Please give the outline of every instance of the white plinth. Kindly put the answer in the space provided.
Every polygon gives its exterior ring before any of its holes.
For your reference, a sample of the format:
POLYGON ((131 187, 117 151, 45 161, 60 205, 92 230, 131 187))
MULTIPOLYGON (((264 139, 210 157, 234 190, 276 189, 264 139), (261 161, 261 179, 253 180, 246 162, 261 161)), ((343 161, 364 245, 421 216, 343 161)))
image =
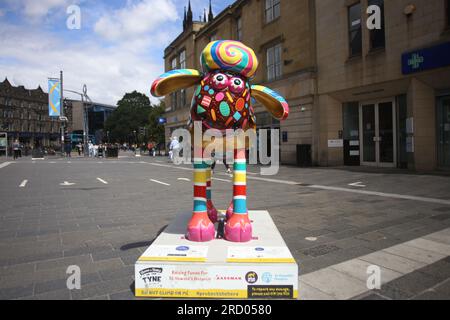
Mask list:
POLYGON ((253 223, 253 232, 254 240, 246 243, 235 243, 220 239, 203 243, 191 242, 185 238, 186 226, 192 213, 182 214, 175 219, 144 253, 135 264, 135 293, 137 297, 196 298, 238 299, 255 298, 259 299, 272 298, 294 299, 298 297, 298 266, 267 211, 250 211, 249 216, 253 223))

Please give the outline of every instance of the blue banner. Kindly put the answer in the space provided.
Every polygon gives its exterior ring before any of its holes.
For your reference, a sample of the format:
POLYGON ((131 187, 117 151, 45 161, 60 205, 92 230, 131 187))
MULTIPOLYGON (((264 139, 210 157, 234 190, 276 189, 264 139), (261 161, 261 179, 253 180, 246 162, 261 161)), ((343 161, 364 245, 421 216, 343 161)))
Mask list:
POLYGON ((48 92, 49 100, 49 116, 54 116, 59 117, 61 114, 61 105, 60 107, 61 99, 61 87, 60 80, 58 79, 49 79, 48 81, 49 93, 48 92))
POLYGON ((435 46, 417 50, 410 52, 402 54, 402 74, 409 74, 422 71, 448 66, 450 65, 450 42, 446 42, 435 46))

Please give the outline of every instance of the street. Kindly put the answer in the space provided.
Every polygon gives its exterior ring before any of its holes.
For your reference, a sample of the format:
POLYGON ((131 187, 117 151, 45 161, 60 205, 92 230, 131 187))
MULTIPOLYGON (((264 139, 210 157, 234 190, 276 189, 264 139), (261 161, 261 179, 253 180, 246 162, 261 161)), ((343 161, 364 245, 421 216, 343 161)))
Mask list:
MULTIPOLYGON (((192 210, 192 171, 189 165, 174 166, 163 157, 136 157, 131 153, 121 153, 119 159, 51 158, 33 161, 30 157, 15 161, 2 159, 0 165, 0 299, 134 299, 134 262, 178 213, 192 210), (81 290, 68 290, 66 270, 72 264, 81 268, 81 290)), ((446 299, 450 297, 450 176, 446 175, 413 174, 402 170, 351 168, 301 168, 283 165, 276 176, 260 176, 258 166, 248 166, 248 204, 250 210, 268 210, 299 265, 299 299, 446 299), (380 290, 359 289, 367 277, 365 271, 369 265, 380 265, 382 286, 380 290)), ((217 164, 213 182, 212 196, 217 209, 226 209, 232 197, 232 180, 222 164, 217 164)))

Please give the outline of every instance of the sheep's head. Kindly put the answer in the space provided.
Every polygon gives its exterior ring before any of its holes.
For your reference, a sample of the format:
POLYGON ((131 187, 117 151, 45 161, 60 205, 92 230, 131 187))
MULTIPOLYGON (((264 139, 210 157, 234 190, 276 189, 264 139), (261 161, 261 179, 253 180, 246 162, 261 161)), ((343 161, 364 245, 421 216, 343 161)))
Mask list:
POLYGON ((202 121, 204 127, 222 130, 229 129, 247 129, 256 127, 256 122, 251 102, 253 97, 265 107, 276 119, 283 120, 287 118, 289 111, 288 105, 284 98, 269 88, 257 85, 250 86, 250 82, 258 67, 258 60, 253 50, 240 42, 227 40, 210 42, 202 52, 200 60, 202 67, 203 73, 191 69, 173 70, 164 74, 154 81, 151 91, 154 96, 162 96, 187 87, 196 86, 191 105, 191 121, 202 121))

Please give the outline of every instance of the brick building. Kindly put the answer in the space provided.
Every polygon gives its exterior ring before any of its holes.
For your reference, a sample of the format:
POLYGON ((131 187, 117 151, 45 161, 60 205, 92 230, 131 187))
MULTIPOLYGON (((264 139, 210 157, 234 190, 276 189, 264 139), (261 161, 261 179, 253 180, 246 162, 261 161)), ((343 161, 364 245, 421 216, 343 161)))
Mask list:
POLYGON ((27 89, 22 86, 13 86, 6 78, 0 85, 0 132, 6 132, 8 135, 8 145, 10 146, 15 139, 18 139, 23 145, 31 148, 38 145, 41 146, 58 148, 60 145, 60 122, 58 118, 48 116, 48 94, 44 92, 40 86, 36 89, 27 89))
MULTIPOLYGON (((177 68, 201 69, 199 59, 202 50, 212 40, 238 40, 253 48, 261 64, 252 83, 265 85, 277 91, 286 98, 291 107, 289 119, 281 123, 273 119, 259 104, 255 108, 258 129, 280 129, 281 159, 282 163, 296 163, 296 144, 313 144, 313 123, 312 118, 315 93, 315 74, 314 0, 289 1, 277 0, 264 1, 250 0, 238 0, 214 17, 210 6, 208 13, 205 12, 201 21, 194 21, 192 8, 189 2, 183 23, 183 32, 164 50, 165 71, 177 68)), ((193 88, 166 96, 166 116, 167 120, 166 131, 166 140, 170 137, 171 132, 175 129, 186 126, 189 115, 190 100, 193 94, 193 88)))
MULTIPOLYGON (((289 118, 281 124, 271 118, 260 106, 256 106, 258 128, 276 128, 281 130, 281 162, 294 164, 298 161, 297 144, 310 145, 312 164, 324 166, 355 165, 406 168, 420 170, 449 169, 450 163, 450 0, 418 0, 413 2, 405 0, 238 0, 214 17, 211 10, 199 21, 194 21, 190 2, 186 11, 182 33, 165 49, 164 58, 166 71, 176 68, 200 69, 199 55, 209 41, 221 39, 238 40, 253 48, 261 64, 253 83, 265 85, 278 91, 288 100, 291 110, 289 118), (374 17, 378 23, 374 29, 366 24, 374 17)), ((166 138, 174 129, 185 126, 188 119, 190 100, 193 88, 166 96, 166 138)))

